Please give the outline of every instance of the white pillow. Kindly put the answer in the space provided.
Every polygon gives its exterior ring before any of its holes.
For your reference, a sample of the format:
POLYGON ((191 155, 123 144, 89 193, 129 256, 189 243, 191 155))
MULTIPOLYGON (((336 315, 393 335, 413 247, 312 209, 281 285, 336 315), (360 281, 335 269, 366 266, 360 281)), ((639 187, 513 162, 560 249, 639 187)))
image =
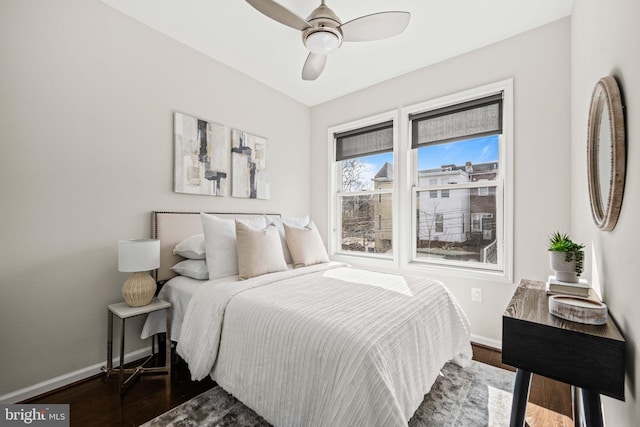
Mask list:
POLYGON ((199 280, 209 280, 209 274, 206 263, 205 259, 186 259, 174 265, 171 269, 178 274, 184 276, 199 280))
MULTIPOLYGON (((235 223, 235 219, 223 219, 211 214, 201 213, 201 217, 205 239, 206 262, 211 280, 222 277, 230 276, 238 274, 238 262, 235 223)), ((260 229, 266 227, 266 220, 264 216, 259 216, 246 220, 241 220, 241 222, 255 228, 260 229)))
POLYGON ((205 243, 204 234, 198 234, 190 237, 184 240, 176 245, 173 250, 173 254, 181 256, 188 259, 205 260, 205 243))
POLYGON ((262 229, 255 229, 236 220, 237 251, 238 257, 239 276, 242 280, 268 273, 286 270, 287 268, 283 253, 279 235, 276 225, 273 222, 262 229))
POLYGON ((296 268, 320 263, 329 262, 329 258, 319 233, 313 221, 310 221, 308 225, 302 228, 290 226, 285 223, 284 226, 287 244, 293 260, 294 266, 296 268))
POLYGON ((277 226, 281 241, 282 249, 286 263, 291 265, 293 262, 286 240, 284 225, 285 223, 289 226, 298 227, 302 228, 309 224, 309 216, 305 216, 298 218, 294 217, 290 218, 276 218, 271 220, 273 224, 277 226))

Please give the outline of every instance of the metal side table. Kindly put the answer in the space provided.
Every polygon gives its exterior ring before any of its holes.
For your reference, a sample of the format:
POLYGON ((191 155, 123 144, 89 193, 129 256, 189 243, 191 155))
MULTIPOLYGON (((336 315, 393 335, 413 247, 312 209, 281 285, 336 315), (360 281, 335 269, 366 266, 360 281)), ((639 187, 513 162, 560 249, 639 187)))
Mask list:
POLYGON ((119 390, 121 394, 128 388, 136 377, 141 374, 154 373, 162 373, 171 374, 171 303, 154 298, 150 304, 140 307, 131 307, 125 302, 108 305, 108 328, 107 361, 106 378, 118 372, 119 382, 119 390), (134 317, 154 312, 160 310, 167 310, 166 319, 165 362, 165 366, 155 367, 146 367, 147 363, 153 358, 153 354, 146 359, 143 363, 135 367, 126 368, 124 366, 125 332, 125 320, 134 317), (115 314, 121 321, 120 354, 119 368, 113 369, 113 318, 115 314), (129 375, 125 380, 125 374, 129 375))

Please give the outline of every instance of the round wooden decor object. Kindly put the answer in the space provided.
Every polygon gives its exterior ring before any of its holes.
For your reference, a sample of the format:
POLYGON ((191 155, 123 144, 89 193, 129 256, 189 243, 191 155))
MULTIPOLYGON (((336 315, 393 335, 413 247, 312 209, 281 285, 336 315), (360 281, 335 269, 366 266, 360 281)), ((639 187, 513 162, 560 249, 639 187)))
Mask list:
POLYGON ((606 76, 599 80, 593 90, 589 114, 587 142, 588 178, 588 183, 592 215, 596 226, 603 231, 611 231, 616 225, 620 212, 624 189, 626 169, 626 151, 624 113, 621 92, 616 80, 613 76, 606 76))
POLYGON ((607 306, 603 303, 589 299, 571 296, 559 295, 554 295, 549 297, 549 312, 554 315, 563 319, 584 324, 601 325, 605 324, 607 320, 607 306))

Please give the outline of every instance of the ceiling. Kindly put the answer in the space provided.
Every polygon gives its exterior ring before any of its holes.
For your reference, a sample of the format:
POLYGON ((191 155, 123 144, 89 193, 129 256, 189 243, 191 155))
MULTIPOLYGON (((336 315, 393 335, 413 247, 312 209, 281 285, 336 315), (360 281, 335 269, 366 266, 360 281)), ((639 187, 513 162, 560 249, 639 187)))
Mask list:
MULTIPOLYGON (((406 73, 482 47, 572 14, 572 0, 327 0, 327 5, 345 22, 364 15, 389 10, 400 10, 411 12, 411 20, 405 32, 392 38, 373 42, 345 43, 337 51, 330 53, 324 73, 316 81, 302 81, 301 70, 308 53, 302 42, 300 32, 285 26, 263 15, 243 0, 102 0, 103 2, 162 33, 275 89, 308 106, 313 106, 406 73)), ((304 19, 320 4, 320 0, 276 0, 304 19)))

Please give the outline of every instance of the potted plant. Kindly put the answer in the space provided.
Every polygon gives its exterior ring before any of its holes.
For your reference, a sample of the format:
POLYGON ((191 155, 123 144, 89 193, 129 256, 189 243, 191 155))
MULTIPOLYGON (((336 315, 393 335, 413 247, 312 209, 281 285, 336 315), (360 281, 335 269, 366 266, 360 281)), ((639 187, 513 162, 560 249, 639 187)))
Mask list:
POLYGON ((556 232, 549 237, 549 242, 550 260, 551 268, 555 271, 557 280, 562 282, 577 283, 583 268, 584 254, 583 250, 584 245, 573 242, 567 234, 556 232))

